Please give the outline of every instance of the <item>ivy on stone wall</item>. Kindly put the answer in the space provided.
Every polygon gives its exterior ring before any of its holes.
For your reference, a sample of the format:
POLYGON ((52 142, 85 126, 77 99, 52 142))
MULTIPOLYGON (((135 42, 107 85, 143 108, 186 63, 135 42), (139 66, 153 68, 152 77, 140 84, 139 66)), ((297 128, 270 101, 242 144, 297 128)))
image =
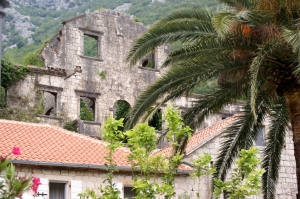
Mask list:
POLYGON ((6 60, 2 59, 1 67, 2 65, 1 74, 1 86, 3 86, 5 88, 9 87, 11 85, 21 79, 25 78, 26 76, 30 71, 28 67, 26 66, 16 66, 12 63, 6 60))

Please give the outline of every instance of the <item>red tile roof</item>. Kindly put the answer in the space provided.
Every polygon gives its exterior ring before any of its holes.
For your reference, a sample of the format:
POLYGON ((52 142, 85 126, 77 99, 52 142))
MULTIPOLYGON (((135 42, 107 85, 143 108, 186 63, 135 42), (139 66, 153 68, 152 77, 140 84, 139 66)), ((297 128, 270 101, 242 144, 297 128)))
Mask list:
MULTIPOLYGON (((45 124, 37 124, 4 120, 0 120, 0 156, 4 156, 8 155, 12 160, 35 161, 59 163, 85 164, 96 165, 104 165, 106 161, 104 158, 107 154, 107 149, 105 148, 109 143, 83 135, 65 130, 59 127, 45 124), (21 148, 21 155, 17 156, 18 155, 9 154, 14 146, 21 148)), ((114 158, 118 166, 131 166, 127 161, 127 156, 130 152, 128 148, 121 147, 116 150, 114 158)))
MULTIPOLYGON (((59 127, 46 124, 38 124, 21 122, 6 120, 0 120, 0 156, 7 156, 11 159, 17 161, 31 161, 36 163, 39 162, 43 165, 47 165, 49 163, 55 163, 53 164, 61 163, 65 165, 75 164, 86 165, 104 165, 107 161, 103 158, 107 155, 108 151, 106 147, 109 143, 93 138, 73 132, 68 131, 59 127), (21 155, 14 155, 11 153, 14 146, 20 147, 21 155)), ((128 147, 119 147, 114 154, 114 159, 117 166, 131 167, 127 160, 127 156, 131 153, 128 147)), ((191 167, 187 165, 181 164, 178 169, 185 170, 191 170, 191 167)))
MULTIPOLYGON (((201 130, 196 133, 193 134, 188 142, 186 149, 185 148, 186 153, 189 153, 194 150, 198 148, 210 138, 214 137, 216 135, 229 125, 233 123, 238 117, 241 114, 236 114, 223 120, 211 126, 201 130)), ((167 154, 171 154, 172 149, 171 146, 168 146, 156 152, 155 154, 160 153, 167 154)))

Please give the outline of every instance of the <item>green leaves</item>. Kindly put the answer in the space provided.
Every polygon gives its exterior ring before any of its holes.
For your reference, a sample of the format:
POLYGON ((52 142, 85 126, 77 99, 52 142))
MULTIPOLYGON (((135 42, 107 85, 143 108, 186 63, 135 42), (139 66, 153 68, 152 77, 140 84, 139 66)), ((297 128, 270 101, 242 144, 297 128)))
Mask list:
POLYGON ((126 132, 126 134, 128 137, 128 144, 132 150, 140 149, 142 148, 146 150, 149 153, 156 148, 157 138, 156 133, 154 128, 147 125, 149 124, 145 123, 140 123, 133 129, 126 132))
POLYGON ((258 195, 260 192, 261 177, 265 171, 261 169, 258 169, 260 162, 257 156, 259 150, 255 147, 252 147, 248 150, 242 149, 239 153, 239 159, 235 162, 238 168, 234 168, 229 181, 224 181, 214 178, 214 182, 215 186, 214 194, 217 198, 224 191, 230 192, 228 193, 229 199, 242 198, 246 198, 246 196, 258 195))
POLYGON ((1 178, 0 185, 0 198, 11 199, 15 199, 16 197, 20 198, 20 195, 30 188, 31 183, 32 181, 32 177, 26 178, 28 177, 17 177, 15 167, 12 163, 11 164, 9 159, 3 159, 1 156, 0 163, 0 180, 1 178))
POLYGON ((14 66, 14 64, 8 61, 3 59, 1 63, 2 67, 1 72, 2 76, 1 77, 1 86, 5 87, 6 88, 13 84, 19 80, 25 78, 26 76, 29 72, 29 68, 25 66, 14 66))

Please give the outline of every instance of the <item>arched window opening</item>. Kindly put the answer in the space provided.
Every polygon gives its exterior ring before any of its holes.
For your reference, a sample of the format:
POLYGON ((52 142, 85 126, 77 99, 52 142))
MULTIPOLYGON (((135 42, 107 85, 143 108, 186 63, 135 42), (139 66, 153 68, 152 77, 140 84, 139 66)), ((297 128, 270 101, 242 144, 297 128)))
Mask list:
POLYGON ((120 100, 116 101, 113 108, 114 114, 114 118, 118 120, 119 119, 123 118, 125 119, 127 114, 129 111, 131 107, 129 103, 123 100, 120 100))

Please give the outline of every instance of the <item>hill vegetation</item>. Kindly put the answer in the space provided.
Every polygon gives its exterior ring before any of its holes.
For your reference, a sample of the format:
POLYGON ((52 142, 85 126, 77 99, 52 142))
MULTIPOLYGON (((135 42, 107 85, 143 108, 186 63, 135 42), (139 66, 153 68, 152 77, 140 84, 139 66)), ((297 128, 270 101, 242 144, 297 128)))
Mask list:
POLYGON ((139 20, 147 26, 152 24, 167 13, 175 9, 187 7, 217 9, 219 5, 216 0, 187 0, 183 1, 179 0, 165 0, 165 2, 160 2, 149 0, 76 0, 72 2, 68 0, 64 0, 64 2, 69 2, 68 7, 64 8, 58 9, 58 5, 51 4, 50 0, 49 0, 49 4, 43 4, 42 6, 34 1, 30 1, 31 6, 24 6, 20 1, 12 0, 15 9, 24 16, 28 16, 31 18, 24 18, 23 21, 29 21, 35 26, 30 28, 33 33, 31 36, 33 42, 29 44, 27 40, 20 35, 20 31, 17 31, 16 27, 13 22, 15 17, 11 13, 7 13, 7 15, 4 19, 6 25, 3 29, 3 33, 6 37, 3 43, 4 54, 4 58, 18 64, 22 63, 22 58, 28 53, 37 50, 45 40, 49 39, 62 27, 61 22, 67 19, 86 12, 88 13, 100 8, 114 9, 119 6, 129 2, 131 5, 128 10, 124 11, 125 12, 135 16, 139 20), (15 48, 7 48, 12 46, 15 48))
MULTIPOLYGON (((221 7, 217 0, 166 0, 163 2, 159 2, 156 0, 76 0, 71 2, 68 0, 60 0, 67 4, 67 8, 60 7, 49 0, 45 0, 43 5, 41 2, 25 0, 19 1, 15 0, 11 0, 13 8, 24 17, 22 20, 33 24, 28 30, 33 32, 29 39, 22 37, 14 22, 16 18, 12 13, 7 12, 7 15, 4 19, 3 33, 5 37, 2 48, 4 53, 3 58, 9 60, 15 64, 34 65, 42 66, 43 64, 39 58, 39 51, 44 42, 51 38, 62 26, 61 22, 69 18, 85 13, 93 12, 94 10, 103 8, 112 9, 125 4, 131 4, 128 10, 122 11, 135 16, 135 20, 142 22, 145 26, 149 26, 169 12, 175 9, 186 8, 205 8, 215 10, 220 9, 221 7)), ((199 87, 194 91, 197 93, 201 93, 209 91, 211 86, 207 85, 204 85, 199 87)), ((86 47, 87 51, 92 51, 94 47, 91 44, 90 48, 86 47)), ((211 82, 214 86, 215 81, 211 82)))

